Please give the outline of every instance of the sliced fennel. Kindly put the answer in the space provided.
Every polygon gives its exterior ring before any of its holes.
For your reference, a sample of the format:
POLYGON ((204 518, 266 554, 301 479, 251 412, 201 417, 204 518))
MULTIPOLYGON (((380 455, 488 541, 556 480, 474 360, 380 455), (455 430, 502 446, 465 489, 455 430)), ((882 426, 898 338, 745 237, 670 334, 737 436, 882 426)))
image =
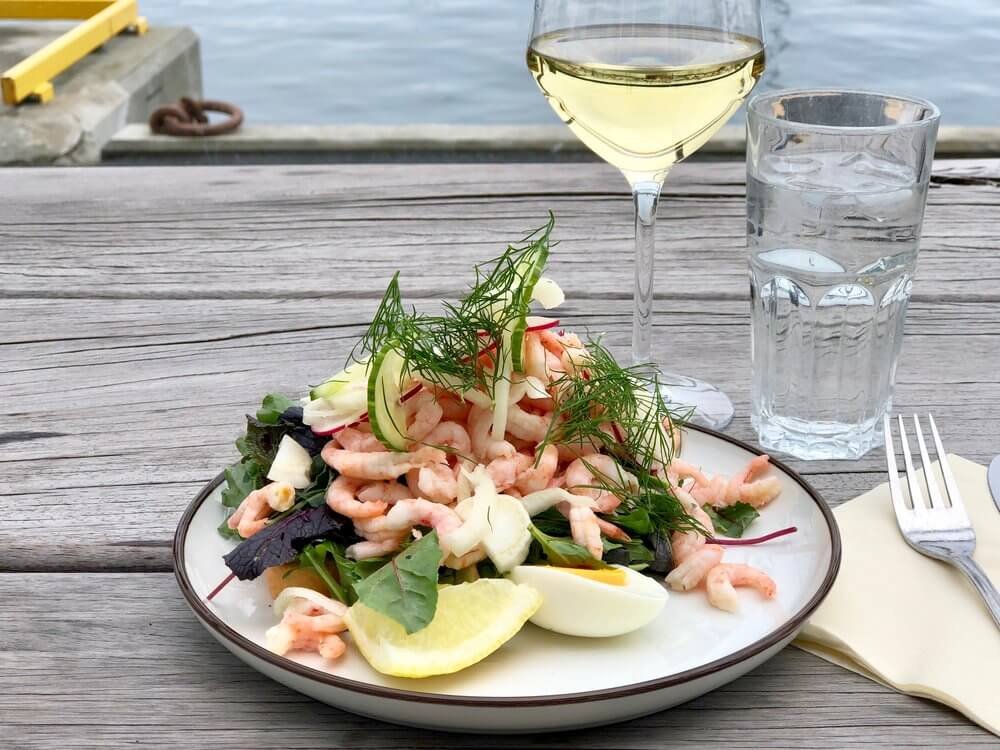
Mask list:
POLYGON ((532 538, 529 531, 530 517, 519 500, 511 496, 500 494, 484 468, 480 466, 472 472, 463 471, 464 478, 473 487, 473 494, 456 505, 456 512, 464 520, 463 529, 467 524, 480 534, 479 542, 499 572, 504 573, 521 564, 527 557, 532 538))
POLYGON ((364 417, 367 407, 368 362, 352 364, 329 380, 310 391, 311 399, 303 406, 303 422, 319 434, 327 434, 354 423, 364 417))

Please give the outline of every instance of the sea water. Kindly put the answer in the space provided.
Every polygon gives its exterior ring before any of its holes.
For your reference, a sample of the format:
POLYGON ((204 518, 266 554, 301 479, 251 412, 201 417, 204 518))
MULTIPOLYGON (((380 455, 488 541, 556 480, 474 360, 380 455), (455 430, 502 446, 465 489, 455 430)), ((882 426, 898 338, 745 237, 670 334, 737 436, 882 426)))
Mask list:
POLYGON ((748 237, 752 307, 752 421, 765 448, 811 459, 859 457, 882 441, 881 419, 891 405, 896 367, 902 344, 904 320, 916 265, 925 194, 910 167, 865 153, 827 151, 799 156, 765 157, 748 181, 748 237))

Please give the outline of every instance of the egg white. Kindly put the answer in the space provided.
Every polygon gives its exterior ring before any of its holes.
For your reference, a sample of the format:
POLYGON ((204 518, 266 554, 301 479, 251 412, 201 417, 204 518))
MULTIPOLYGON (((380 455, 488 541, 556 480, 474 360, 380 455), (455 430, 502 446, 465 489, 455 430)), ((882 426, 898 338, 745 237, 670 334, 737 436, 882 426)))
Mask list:
POLYGON ((527 584, 542 594, 542 606, 529 620, 536 625, 566 635, 588 637, 611 637, 631 632, 645 626, 659 614, 668 599, 668 591, 656 581, 625 566, 626 584, 621 586, 602 583, 554 568, 539 566, 518 566, 511 571, 510 578, 519 584, 527 584))

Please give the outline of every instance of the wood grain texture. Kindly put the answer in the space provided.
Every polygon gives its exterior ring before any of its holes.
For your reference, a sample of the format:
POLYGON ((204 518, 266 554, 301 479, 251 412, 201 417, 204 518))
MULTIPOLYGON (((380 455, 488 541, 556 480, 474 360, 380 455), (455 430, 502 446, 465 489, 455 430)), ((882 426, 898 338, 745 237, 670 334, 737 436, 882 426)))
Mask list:
POLYGON ((996 739, 943 706, 901 695, 791 648, 744 678, 681 707, 622 725, 593 730, 518 738, 442 734, 381 724, 329 708, 266 679, 231 656, 202 629, 183 602, 171 574, 0 574, 0 601, 20 603, 0 619, 0 690, 5 697, 0 722, 4 746, 20 750, 114 748, 130 746, 216 750, 311 748, 495 748, 661 750, 665 747, 700 747, 714 743, 736 750, 755 748, 936 747, 996 747, 996 739))
MULTIPOLYGON (((558 221, 553 259, 571 296, 632 298, 628 275, 633 253, 632 212, 623 179, 610 166, 599 164, 563 165, 449 165, 283 167, 111 168, 77 173, 65 170, 7 170, 0 174, 5 219, 0 225, 0 296, 32 299, 39 295, 76 298, 371 298, 380 294, 393 271, 401 269, 412 296, 440 297, 460 291, 470 264, 495 255, 504 243, 543 223, 550 208, 558 221)), ((702 296, 742 298, 746 295, 743 165, 724 163, 681 165, 672 174, 659 212, 660 272, 654 292, 663 298, 702 296)), ((971 279, 984 281, 973 293, 1000 300, 1000 255, 993 251, 1000 228, 1000 193, 989 175, 998 176, 996 162, 941 162, 927 212, 920 272, 914 292, 917 298, 944 295, 967 300, 971 279)))
MULTIPOLYGON (((393 270, 403 270, 405 294, 423 307, 454 296, 467 282, 470 263, 492 256, 554 208, 559 219, 551 270, 571 295, 560 315, 568 328, 603 333, 614 350, 624 355, 630 330, 631 210, 617 172, 592 165, 333 166, 0 171, 0 467, 0 655, 0 746, 18 748, 189 747, 193 748, 422 747, 660 748, 707 745, 792 748, 996 746, 996 739, 939 705, 902 696, 791 649, 751 675, 688 705, 625 726, 537 738, 479 738, 446 736, 382 725, 329 709, 256 675, 215 644, 185 609, 170 575, 169 539, 181 513, 198 488, 232 458, 243 415, 270 389, 294 392, 339 368, 393 270)), ((1000 415, 1000 210, 1000 161, 941 162, 936 167, 898 381, 896 408, 935 411, 949 449, 983 462, 998 450, 994 425, 1000 415)), ((717 382, 733 396, 739 414, 730 432, 748 440, 749 332, 745 271, 742 164, 704 163, 677 168, 661 211, 655 354, 663 365, 717 382)), ((881 452, 857 462, 793 462, 834 505, 884 481, 881 452)))

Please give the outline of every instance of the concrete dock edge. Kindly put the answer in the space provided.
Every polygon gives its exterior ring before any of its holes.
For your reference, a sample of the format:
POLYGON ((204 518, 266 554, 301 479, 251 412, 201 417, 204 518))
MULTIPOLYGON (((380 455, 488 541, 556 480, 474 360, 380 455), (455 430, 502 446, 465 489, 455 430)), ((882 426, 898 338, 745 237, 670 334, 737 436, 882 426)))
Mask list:
MULTIPOLYGON (((119 131, 104 147, 101 158, 108 162, 212 163, 298 161, 307 162, 484 161, 575 161, 596 159, 563 125, 490 126, 486 125, 252 125, 252 113, 247 114, 251 122, 236 133, 209 138, 183 138, 153 135, 145 124, 131 124, 119 131)), ((939 157, 979 157, 1000 155, 1000 128, 941 127, 936 151, 939 157)), ((743 127, 728 126, 723 128, 696 154, 696 158, 742 158, 746 150, 743 127)))

